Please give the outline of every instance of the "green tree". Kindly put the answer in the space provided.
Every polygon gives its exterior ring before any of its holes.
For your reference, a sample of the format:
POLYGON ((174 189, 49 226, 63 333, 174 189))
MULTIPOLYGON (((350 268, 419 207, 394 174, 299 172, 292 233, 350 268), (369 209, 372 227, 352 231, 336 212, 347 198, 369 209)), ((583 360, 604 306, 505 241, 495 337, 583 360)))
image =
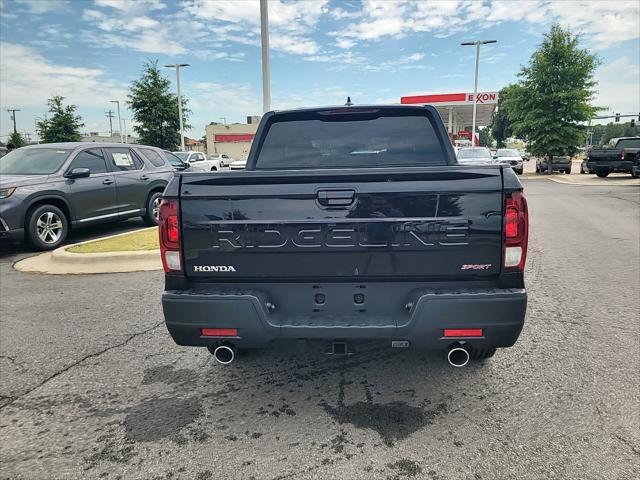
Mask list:
POLYGON ((585 143, 586 128, 582 124, 590 119, 600 109, 591 105, 596 83, 593 78, 594 71, 599 64, 599 59, 587 50, 579 48, 579 37, 555 23, 532 56, 528 66, 523 67, 519 75, 521 79, 516 88, 510 92, 506 102, 508 115, 514 134, 528 138, 531 145, 530 152, 536 156, 569 155, 575 154, 579 146, 585 143))
POLYGON ((76 115, 77 105, 71 105, 63 106, 64 97, 55 95, 48 100, 49 112, 49 118, 42 121, 37 122, 37 127, 40 135, 41 143, 68 142, 80 141, 81 137, 79 129, 85 125, 82 122, 82 116, 76 115))
MULTIPOLYGON (((127 104, 133 113, 133 118, 136 123, 134 130, 138 134, 140 143, 174 151, 180 143, 179 115, 176 95, 170 92, 171 81, 160 73, 156 60, 145 63, 140 78, 132 82, 129 91, 127 104)), ((184 130, 191 129, 186 120, 190 112, 186 106, 188 101, 182 96, 182 103, 184 130)))
POLYGON ((9 145, 13 145, 13 148, 19 148, 25 146, 27 143, 24 139, 21 134, 17 132, 13 132, 9 137, 7 144, 9 145))
POLYGON ((491 133, 496 142, 497 148, 503 148, 506 144, 506 139, 513 135, 507 107, 511 91, 512 92, 519 87, 515 85, 509 85, 500 90, 499 95, 497 109, 494 113, 491 125, 491 133))
POLYGON ((486 127, 484 128, 479 130, 479 134, 478 132, 480 146, 491 147, 493 144, 494 138, 493 140, 491 129, 490 127, 486 127))

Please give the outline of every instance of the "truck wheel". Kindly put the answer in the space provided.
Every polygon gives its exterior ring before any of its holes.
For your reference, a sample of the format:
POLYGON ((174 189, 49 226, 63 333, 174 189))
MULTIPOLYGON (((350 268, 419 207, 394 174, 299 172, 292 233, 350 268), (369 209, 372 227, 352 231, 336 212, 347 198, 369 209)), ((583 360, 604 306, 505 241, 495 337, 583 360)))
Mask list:
POLYGON ((487 349, 472 349, 471 355, 472 359, 477 360, 484 360, 493 357, 497 350, 496 348, 489 348, 487 349))
POLYGON ((640 178, 640 169, 639 169, 636 171, 633 167, 631 170, 631 174, 632 178, 640 178))
POLYGON ((26 224, 29 243, 37 250, 51 250, 60 246, 66 238, 69 228, 67 219, 63 212, 58 208, 52 205, 41 205, 30 212, 26 224))
POLYGON ((567 169, 566 171, 565 169, 565 174, 571 174, 571 169, 567 169))
POLYGON ((214 166, 212 166, 211 169, 211 171, 217 171, 217 168, 214 166))
POLYGON ((604 178, 608 176, 610 172, 608 171, 602 170, 598 170, 597 172, 596 170, 596 175, 601 178, 604 178))
POLYGON ((162 198, 162 193, 158 191, 151 193, 148 199, 146 207, 146 212, 143 218, 144 222, 149 226, 156 226, 158 223, 158 216, 160 207, 160 203, 162 198))

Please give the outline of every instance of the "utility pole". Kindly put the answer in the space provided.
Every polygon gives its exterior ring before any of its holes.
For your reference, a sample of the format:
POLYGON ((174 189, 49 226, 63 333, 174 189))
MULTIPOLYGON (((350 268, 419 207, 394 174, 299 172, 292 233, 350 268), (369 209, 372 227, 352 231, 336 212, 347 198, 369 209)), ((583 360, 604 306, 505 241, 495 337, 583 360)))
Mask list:
POLYGON ((269 51, 268 15, 268 5, 267 0, 260 0, 261 33, 262 65, 263 95, 263 113, 265 113, 271 109, 270 104, 271 100, 270 89, 270 74, 269 51))
POLYGON ((113 111, 109 110, 110 111, 105 112, 105 116, 109 119, 110 135, 110 137, 114 137, 113 136, 112 119, 114 118, 113 111))
POLYGON ((126 126, 126 121, 130 119, 124 119, 124 118, 122 119, 123 125, 124 134, 125 142, 123 143, 128 143, 128 138, 126 126))
POLYGON ((16 121, 16 112, 21 111, 20 109, 11 109, 7 108, 7 111, 10 112, 10 117, 13 121, 13 124, 14 134, 17 134, 16 121))
POLYGON ((117 104, 118 124, 118 128, 120 136, 120 143, 124 143, 123 133, 122 130, 122 126, 120 110, 120 105, 118 100, 113 100, 109 102, 111 103, 115 103, 117 104))
POLYGON ((479 72, 479 68, 480 46, 486 44, 497 43, 497 40, 486 40, 482 41, 478 40, 479 41, 468 42, 464 42, 460 44, 463 46, 467 46, 476 45, 475 77, 474 90, 473 104, 472 119, 472 146, 475 146, 476 119, 477 105, 478 78, 479 72))
POLYGON ((180 78, 179 71, 181 67, 187 67, 191 65, 187 64, 168 64, 170 65, 163 65, 168 68, 176 68, 177 97, 178 105, 179 121, 181 141, 181 151, 185 151, 185 146, 184 133, 183 122, 182 107, 180 85, 180 78))

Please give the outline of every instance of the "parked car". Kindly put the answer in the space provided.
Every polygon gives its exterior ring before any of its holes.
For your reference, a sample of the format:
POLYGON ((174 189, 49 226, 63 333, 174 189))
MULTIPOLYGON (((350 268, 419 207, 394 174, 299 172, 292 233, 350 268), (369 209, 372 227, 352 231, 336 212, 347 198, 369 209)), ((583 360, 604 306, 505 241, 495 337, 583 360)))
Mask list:
POLYGON ((640 153, 640 137, 624 137, 612 139, 608 148, 591 148, 587 153, 587 164, 590 170, 595 172, 598 177, 605 177, 614 172, 629 173, 633 175, 633 166, 636 159, 640 153))
POLYGON ((176 171, 182 172, 188 169, 191 172, 198 171, 202 172, 203 171, 208 171, 196 165, 193 165, 183 160, 179 157, 173 153, 169 151, 163 150, 164 156, 174 169, 176 171))
POLYGON ((523 159, 518 150, 514 149, 498 149, 493 157, 493 158, 497 164, 510 166, 517 174, 523 174, 523 159))
POLYGON ((179 157, 183 162, 186 162, 193 166, 194 166, 201 170, 208 171, 216 171, 220 170, 220 163, 216 160, 211 160, 207 159, 204 153, 200 152, 187 151, 183 152, 181 151, 171 152, 179 157))
POLYGON ((229 168, 232 170, 244 170, 246 166, 248 160, 244 159, 242 160, 237 160, 230 163, 229 168))
POLYGON ((550 167, 552 171, 561 171, 567 174, 571 173, 572 162, 571 157, 567 156, 552 156, 550 161, 548 157, 540 157, 536 159, 536 173, 540 173, 547 172, 550 167))
POLYGON ((212 154, 208 156, 208 160, 213 160, 218 162, 220 168, 224 168, 225 166, 229 166, 230 163, 234 161, 234 159, 225 154, 212 154))
POLYGON ((157 224, 157 216, 162 192, 173 174, 173 169, 159 148, 140 145, 114 144, 98 144, 91 142, 34 145, 16 149, 0 159, 0 239, 18 241, 25 239, 37 250, 49 250, 60 246, 64 241, 70 229, 106 222, 141 216, 149 226, 157 224))
POLYGON ((472 358, 483 359, 493 356, 497 348, 513 346, 522 330, 526 309, 526 294, 523 275, 527 250, 528 214, 522 186, 512 168, 495 164, 458 164, 441 118, 434 106, 395 106, 338 107, 272 112, 264 114, 244 172, 193 175, 187 172, 173 178, 164 193, 160 214, 161 255, 165 274, 165 291, 162 300, 166 326, 178 345, 207 347, 219 363, 232 363, 239 349, 263 348, 284 341, 322 341, 334 355, 352 353, 357 342, 376 339, 394 348, 424 348, 445 351, 451 365, 462 367, 472 358))
POLYGON ((470 164, 489 164, 493 163, 493 156, 488 148, 484 147, 463 147, 458 150, 457 155, 457 159, 459 163, 470 164))
POLYGON ((530 161, 530 153, 525 150, 517 150, 524 161, 530 161))

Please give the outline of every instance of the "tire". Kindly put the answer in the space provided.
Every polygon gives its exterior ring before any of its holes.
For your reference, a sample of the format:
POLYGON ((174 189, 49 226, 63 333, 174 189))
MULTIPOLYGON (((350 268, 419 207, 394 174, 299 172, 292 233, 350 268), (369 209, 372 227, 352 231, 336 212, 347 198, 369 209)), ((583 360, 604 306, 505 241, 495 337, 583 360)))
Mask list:
POLYGON ((150 195, 147 201, 146 208, 146 214, 142 217, 145 223, 149 226, 155 226, 158 224, 157 215, 159 212, 159 207, 162 195, 162 193, 158 191, 153 191, 150 195))
POLYGON ((633 168, 631 170, 631 174, 632 178, 640 178, 640 168, 637 170, 633 168), (639 173, 636 173, 637 172, 639 173))
POLYGON ((585 174, 587 173, 584 169, 582 165, 581 164, 580 173, 581 174, 585 174))
POLYGON ((490 358, 493 357, 497 350, 496 348, 488 348, 486 349, 472 349, 471 356, 472 360, 485 360, 490 358))
POLYGON ((604 178, 608 176, 610 172, 609 171, 601 170, 597 170, 596 173, 597 176, 601 178, 604 178))
POLYGON ((64 213, 56 206, 45 204, 37 207, 29 212, 26 222, 26 235, 29 242, 34 249, 39 251, 52 250, 59 247, 65 240, 68 234, 69 228, 69 223, 64 213))
POLYGON ((212 166, 211 169, 211 171, 217 171, 217 168, 214 166, 212 166))
POLYGON ((571 169, 567 169, 566 171, 565 169, 565 174, 571 174, 571 169))
POLYGON ((523 169, 518 169, 520 170, 515 170, 515 173, 518 175, 522 175, 523 173, 523 169))

